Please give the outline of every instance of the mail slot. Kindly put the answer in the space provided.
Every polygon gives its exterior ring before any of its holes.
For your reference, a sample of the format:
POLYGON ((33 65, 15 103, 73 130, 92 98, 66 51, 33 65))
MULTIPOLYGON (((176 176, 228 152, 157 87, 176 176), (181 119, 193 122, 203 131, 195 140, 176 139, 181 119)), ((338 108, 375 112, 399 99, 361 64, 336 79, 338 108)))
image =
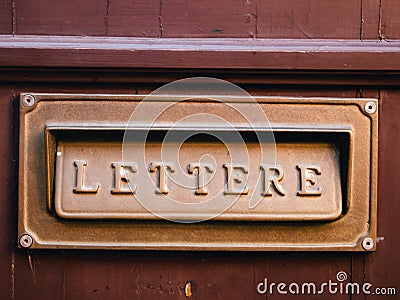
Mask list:
MULTIPOLYGON (((136 196, 147 199, 156 205, 165 201, 166 196, 181 202, 194 205, 191 210, 183 210, 178 206, 165 208, 168 215, 175 220, 187 221, 196 219, 196 213, 208 219, 213 217, 212 212, 197 209, 196 204, 207 201, 224 202, 226 198, 231 198, 232 205, 212 219, 218 220, 273 221, 333 220, 339 218, 346 203, 343 204, 341 178, 347 174, 350 132, 336 130, 332 132, 315 132, 305 129, 301 133, 275 129, 276 163, 257 165, 256 160, 249 160, 250 164, 242 161, 231 161, 226 145, 214 137, 224 135, 214 130, 199 134, 195 131, 182 130, 181 135, 192 136, 181 145, 179 155, 172 156, 173 160, 163 162, 159 154, 167 131, 153 129, 148 136, 146 160, 122 161, 123 130, 109 129, 55 128, 50 127, 46 130, 50 140, 57 145, 55 161, 50 162, 50 170, 55 170, 54 174, 50 174, 50 178, 54 177, 54 199, 50 195, 49 206, 60 218, 75 219, 157 219, 157 216, 141 205, 136 196), (200 161, 206 155, 212 158, 207 161, 200 161), (241 183, 233 178, 242 177, 241 183), (185 179, 189 184, 182 184, 185 179)), ((250 131, 240 131, 250 157, 256 157, 260 151, 256 134, 250 131)), ((140 157, 138 141, 132 141, 130 147, 134 157, 140 157)), ((47 150, 55 148, 48 144, 47 150)), ((168 143, 178 143, 175 139, 168 143)), ((227 143, 236 143, 232 140, 227 143)))
MULTIPOLYGON (((26 93, 21 95, 20 124, 19 236, 31 236, 34 248, 170 249, 237 250, 323 250, 362 251, 362 240, 367 236, 375 240, 376 227, 377 112, 370 112, 368 105, 376 105, 376 99, 295 98, 269 97, 255 97, 257 105, 268 116, 269 124, 260 122, 250 127, 233 112, 227 113, 226 103, 235 103, 242 107, 254 105, 246 100, 223 96, 224 101, 217 101, 212 97, 195 98, 179 102, 150 127, 145 128, 139 120, 132 122, 132 113, 146 96, 136 95, 104 95, 38 94, 26 93), (204 126, 190 116, 205 112, 228 121, 204 126), (179 124, 179 119, 186 119, 184 124, 179 124)), ((174 96, 166 96, 149 103, 149 111, 158 103, 172 101, 174 96)))

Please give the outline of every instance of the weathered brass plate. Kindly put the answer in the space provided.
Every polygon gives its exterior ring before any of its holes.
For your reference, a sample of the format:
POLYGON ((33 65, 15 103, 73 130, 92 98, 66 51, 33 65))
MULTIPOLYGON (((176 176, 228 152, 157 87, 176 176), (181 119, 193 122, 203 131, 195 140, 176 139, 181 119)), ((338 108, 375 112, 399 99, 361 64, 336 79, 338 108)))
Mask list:
MULTIPOLYGON (((265 127, 248 128, 232 113, 227 113, 224 104, 205 98, 180 102, 152 127, 146 147, 145 160, 135 153, 131 166, 123 165, 123 140, 126 127, 132 112, 144 96, 130 95, 92 95, 38 94, 21 94, 20 117, 19 203, 19 237, 32 237, 32 248, 170 249, 191 250, 320 250, 365 251, 365 238, 376 239, 377 111, 372 113, 365 110, 367 102, 377 106, 377 99, 292 98, 255 97, 270 120, 276 143, 276 165, 258 165, 258 158, 263 142, 256 139, 256 134, 271 131, 265 127), (174 127, 173 131, 181 131, 192 137, 180 145, 177 160, 162 161, 183 172, 167 172, 168 187, 161 187, 160 168, 157 164, 162 149, 161 142, 178 118, 189 112, 205 112, 222 116, 233 124, 242 137, 250 159, 247 165, 244 160, 231 161, 227 148, 236 146, 235 141, 227 144, 209 137, 233 129, 209 126, 199 129, 195 123, 192 127, 174 127), (209 201, 220 203, 232 199, 233 204, 219 214, 203 209, 185 209, 180 206, 160 206, 160 211, 151 211, 139 200, 144 199, 150 203, 163 203, 167 197, 189 205, 209 201), (212 170, 203 169, 207 183, 202 190, 199 184, 199 173, 188 170, 205 155, 213 157, 212 170), (196 183, 192 189, 187 189, 178 183, 182 175, 196 183), (199 218, 207 221, 195 223, 185 223, 199 218), (161 219, 160 214, 179 223, 161 219), (26 95, 33 101, 27 105, 26 95), (260 200, 252 203, 253 195, 260 200)), ((255 105, 245 100, 226 96, 225 103, 234 102, 244 106, 255 105)), ((129 140, 129 149, 140 152, 141 143, 129 140)), ((128 129, 140 133, 142 127, 128 129)), ((167 102, 174 99, 164 98, 157 102, 167 102)))

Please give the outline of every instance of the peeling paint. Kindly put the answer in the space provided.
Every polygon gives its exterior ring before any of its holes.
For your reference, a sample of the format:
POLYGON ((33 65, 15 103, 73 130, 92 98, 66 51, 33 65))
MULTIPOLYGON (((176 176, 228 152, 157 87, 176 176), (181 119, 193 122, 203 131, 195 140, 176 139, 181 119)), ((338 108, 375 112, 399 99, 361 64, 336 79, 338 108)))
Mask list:
POLYGON ((162 14, 162 9, 163 5, 162 0, 160 0, 159 7, 160 7, 158 21, 159 19, 159 27, 160 33, 160 37, 163 37, 163 32, 164 28, 163 30, 162 14))
POLYGON ((34 265, 33 258, 30 252, 28 252, 28 259, 29 265, 33 278, 34 283, 36 284, 35 269, 34 265))
POLYGON ((187 282, 185 286, 185 296, 187 297, 191 297, 192 295, 192 291, 191 282, 187 282))
POLYGON ((16 253, 12 252, 11 261, 11 299, 15 300, 15 254, 16 253))

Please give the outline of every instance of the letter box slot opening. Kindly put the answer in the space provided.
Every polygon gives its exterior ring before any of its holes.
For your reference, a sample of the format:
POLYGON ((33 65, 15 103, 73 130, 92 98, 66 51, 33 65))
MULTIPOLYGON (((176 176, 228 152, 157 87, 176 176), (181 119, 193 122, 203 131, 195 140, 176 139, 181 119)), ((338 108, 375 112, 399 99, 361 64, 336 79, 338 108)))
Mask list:
MULTIPOLYGON (((188 137, 180 147, 177 159, 162 162, 172 164, 163 170, 155 164, 160 162, 161 147, 167 136, 169 131, 162 128, 154 128, 148 132, 146 148, 146 160, 139 156, 137 161, 125 161, 122 152, 124 128, 71 128, 48 126, 46 130, 46 147, 48 184, 47 205, 51 213, 62 220, 124 220, 125 222, 143 220, 160 220, 157 216, 150 212, 136 199, 137 193, 142 192, 141 196, 156 201, 163 201, 163 197, 169 196, 183 202, 204 201, 207 197, 219 199, 236 194, 238 199, 230 208, 212 219, 216 221, 271 222, 331 222, 345 215, 350 205, 347 195, 348 172, 350 156, 351 132, 347 130, 322 130, 298 129, 294 131, 283 129, 274 130, 276 149, 276 164, 248 165, 244 161, 231 161, 226 145, 216 137, 222 136, 218 130, 199 131, 194 129, 179 129, 188 137), (192 180, 193 186, 184 189, 178 182, 183 173, 186 181, 192 180), (249 209, 251 195, 258 197, 257 206, 249 209), (147 176, 152 179, 153 185, 140 179, 147 176), (240 183, 233 176, 238 176, 244 180, 240 183), (209 160, 200 160, 209 155, 209 160), (232 176, 230 181, 226 175, 232 176)), ((255 130, 242 129, 237 131, 245 144, 250 157, 256 156, 261 146, 255 130)), ((194 218, 189 212, 171 211, 171 216, 182 220, 194 218)), ((168 144, 181 142, 175 137, 170 137, 164 144, 168 153, 168 144)), ((146 134, 137 127, 138 134, 146 134)), ((233 140, 225 142, 229 144, 237 142, 233 140)), ((129 140, 134 145, 136 141, 129 140)))

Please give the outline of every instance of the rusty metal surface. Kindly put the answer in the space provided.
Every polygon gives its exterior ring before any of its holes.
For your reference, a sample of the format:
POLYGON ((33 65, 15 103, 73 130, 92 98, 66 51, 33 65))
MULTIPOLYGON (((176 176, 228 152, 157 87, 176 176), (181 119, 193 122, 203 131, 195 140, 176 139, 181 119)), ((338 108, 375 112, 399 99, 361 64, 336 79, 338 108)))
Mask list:
MULTIPOLYGON (((118 139, 90 141, 93 128, 107 132, 123 128, 129 120, 130 114, 143 96, 123 95, 91 95, 33 94, 32 102, 22 93, 20 111, 19 238, 28 233, 33 239, 31 248, 75 248, 233 250, 323 250, 364 251, 363 242, 366 238, 376 239, 376 212, 377 112, 370 113, 377 101, 373 99, 291 98, 274 98, 256 97, 257 101, 268 115, 273 130, 292 137, 292 142, 277 139, 277 163, 283 165, 283 169, 290 170, 281 182, 288 195, 279 195, 279 187, 274 187, 274 197, 287 196, 287 205, 275 204, 271 207, 260 206, 255 209, 256 217, 240 201, 217 219, 196 224, 180 224, 156 219, 140 207, 113 202, 113 196, 120 200, 122 195, 112 193, 116 183, 112 164, 118 162, 118 139), (310 163, 319 165, 321 170, 313 169, 319 185, 312 186, 313 195, 305 201, 314 201, 312 205, 303 203, 297 208, 292 204, 299 201, 302 192, 307 193, 300 183, 302 166, 310 163), (91 183, 86 186, 86 179, 78 171, 83 168, 83 160, 87 160, 87 176, 91 183), (98 204, 75 204, 84 197, 90 198, 98 204), (59 133, 67 129, 74 133, 67 138, 59 133), (82 222, 75 218, 103 219, 82 222), (348 137, 348 142, 337 142, 343 135, 348 137), (90 166, 95 166, 97 171, 90 175, 90 166), (80 187, 76 184, 79 178, 84 179, 80 187), (304 132, 311 136, 302 141, 304 132), (323 191, 318 195, 320 186, 323 191)), ((203 99, 181 103, 161 120, 159 124, 171 124, 188 112, 205 111, 230 118, 235 123, 234 114, 226 112, 221 105, 203 99)), ((223 145, 202 140, 200 144, 214 152, 218 166, 224 163, 223 145)), ((201 154, 201 149, 193 143, 187 143, 183 148, 183 165, 189 165, 193 156, 201 154)), ((260 166, 254 166, 248 180, 261 176, 260 166)), ((247 145, 250 153, 257 154, 257 146, 250 141, 247 145)), ((215 186, 225 185, 221 175, 216 179, 215 186)), ((160 146, 156 142, 151 146, 156 149, 160 146)), ((139 180, 137 184, 138 189, 143 187, 139 180)), ((227 100, 241 103, 241 99, 227 100)), ((145 168, 137 172, 148 172, 145 168)), ((250 105, 244 101, 241 105, 250 105)), ((22 239, 21 244, 29 240, 22 239)))

